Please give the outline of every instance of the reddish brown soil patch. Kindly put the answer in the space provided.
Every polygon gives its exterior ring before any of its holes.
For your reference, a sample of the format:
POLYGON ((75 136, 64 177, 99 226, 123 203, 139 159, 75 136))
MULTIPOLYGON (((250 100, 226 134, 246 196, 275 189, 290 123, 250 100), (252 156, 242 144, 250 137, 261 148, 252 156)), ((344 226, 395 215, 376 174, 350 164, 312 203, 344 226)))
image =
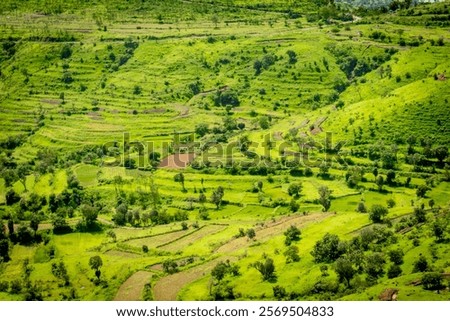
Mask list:
POLYGON ((176 154, 170 155, 165 158, 161 160, 159 167, 176 169, 183 168, 187 167, 193 160, 195 157, 195 153, 192 153, 180 154, 176 154))
POLYGON ((113 301, 138 301, 142 300, 142 293, 145 285, 149 282, 151 277, 153 273, 145 271, 138 271, 130 277, 122 284, 117 293, 113 301))

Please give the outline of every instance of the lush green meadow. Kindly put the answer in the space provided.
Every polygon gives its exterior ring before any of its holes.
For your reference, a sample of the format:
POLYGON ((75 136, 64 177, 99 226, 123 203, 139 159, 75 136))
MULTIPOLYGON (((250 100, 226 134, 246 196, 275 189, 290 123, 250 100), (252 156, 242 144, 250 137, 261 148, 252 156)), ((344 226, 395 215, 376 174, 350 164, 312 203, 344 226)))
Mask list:
POLYGON ((0 300, 391 300, 381 293, 395 293, 398 300, 449 300, 450 142, 450 57, 448 27, 449 1, 392 10, 359 8, 321 1, 202 1, 81 1, 4 0, 0 6, 0 300))

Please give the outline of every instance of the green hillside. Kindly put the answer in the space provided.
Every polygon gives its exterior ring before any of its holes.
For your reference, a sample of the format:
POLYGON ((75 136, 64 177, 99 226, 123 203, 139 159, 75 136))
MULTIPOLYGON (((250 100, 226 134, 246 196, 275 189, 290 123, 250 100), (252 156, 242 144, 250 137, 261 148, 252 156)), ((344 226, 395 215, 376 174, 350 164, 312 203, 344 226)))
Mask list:
POLYGON ((359 2, 348 5, 349 1, 175 1, 84 1, 4 0, 0 5, 0 225, 0 282, 0 300, 384 300, 382 293, 396 293, 398 300, 448 300, 450 161, 449 2, 415 4, 407 1, 359 2))

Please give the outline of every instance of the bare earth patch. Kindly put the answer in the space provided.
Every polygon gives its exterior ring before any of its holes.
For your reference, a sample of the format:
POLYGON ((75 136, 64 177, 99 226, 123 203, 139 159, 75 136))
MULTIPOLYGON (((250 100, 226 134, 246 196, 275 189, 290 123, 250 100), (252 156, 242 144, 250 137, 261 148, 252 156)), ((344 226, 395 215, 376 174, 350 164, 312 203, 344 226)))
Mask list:
POLYGON ((235 260, 235 258, 226 257, 222 257, 213 260, 206 263, 181 272, 166 276, 157 281, 153 289, 154 301, 175 301, 180 290, 186 285, 210 273, 214 266, 221 261, 225 261, 228 259, 231 261, 235 260))
POLYGON ((142 293, 145 285, 149 282, 151 277, 153 273, 145 271, 139 271, 135 273, 124 282, 119 289, 113 301, 142 301, 142 293))
POLYGON ((192 153, 180 154, 176 154, 170 155, 165 158, 161 160, 159 167, 164 168, 170 168, 175 169, 184 168, 188 166, 191 161, 195 158, 195 153, 192 153))
POLYGON ((202 239, 207 236, 212 235, 221 231, 227 227, 223 225, 207 225, 202 228, 194 233, 188 235, 177 240, 173 242, 160 247, 160 249, 168 251, 172 251, 174 252, 184 248, 202 239))

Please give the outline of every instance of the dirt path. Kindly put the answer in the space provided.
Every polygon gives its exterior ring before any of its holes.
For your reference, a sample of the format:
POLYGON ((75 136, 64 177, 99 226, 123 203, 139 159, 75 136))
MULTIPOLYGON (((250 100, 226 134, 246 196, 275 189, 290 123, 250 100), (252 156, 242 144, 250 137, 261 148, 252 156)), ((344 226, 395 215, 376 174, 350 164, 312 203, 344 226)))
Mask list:
MULTIPOLYGON (((280 234, 286 230, 289 226, 294 225, 298 227, 302 227, 306 225, 311 223, 320 221, 332 215, 332 213, 316 213, 305 216, 303 215, 297 215, 283 218, 275 222, 271 222, 260 228, 255 229, 256 233, 256 240, 262 242, 267 240, 276 235, 280 234)), ((216 253, 230 253, 243 248, 250 245, 248 239, 244 237, 233 239, 215 250, 216 253)))
POLYGON ((186 285, 193 282, 198 279, 210 273, 214 266, 221 261, 224 261, 228 259, 231 261, 235 260, 235 258, 229 257, 220 257, 203 264, 181 272, 166 276, 157 281, 153 289, 154 301, 175 301, 180 290, 186 285))
POLYGON ((149 282, 151 277, 153 273, 145 271, 138 271, 126 280, 120 287, 113 301, 142 301, 142 294, 145 284, 149 282))

